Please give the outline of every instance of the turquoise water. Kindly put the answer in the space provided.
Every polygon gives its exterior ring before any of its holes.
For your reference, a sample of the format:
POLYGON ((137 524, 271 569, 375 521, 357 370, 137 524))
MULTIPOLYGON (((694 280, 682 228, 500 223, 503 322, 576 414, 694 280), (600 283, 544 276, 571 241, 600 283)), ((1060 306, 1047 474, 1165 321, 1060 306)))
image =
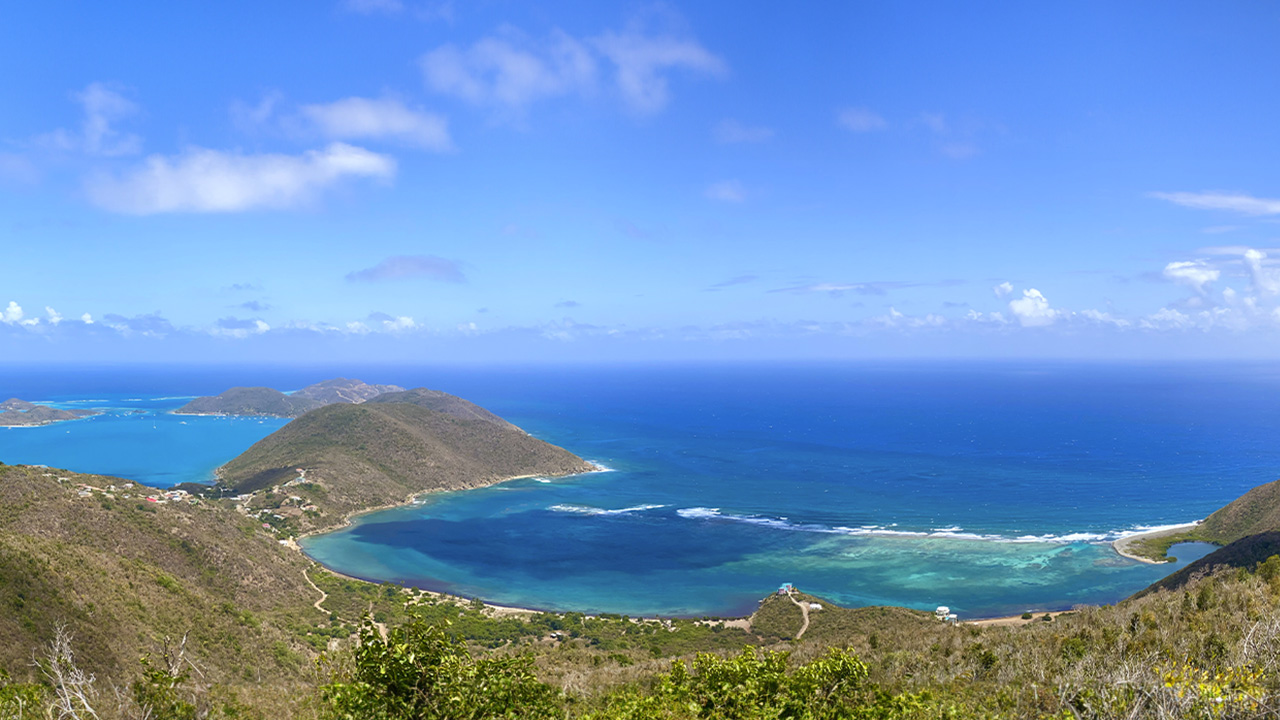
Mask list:
POLYGON ((536 368, 234 368, 173 370, 164 375, 111 369, 64 378, 52 370, 0 377, 0 395, 71 402, 95 397, 120 410, 109 416, 33 430, 0 431, 0 461, 36 462, 160 482, 200 478, 282 422, 165 416, 182 401, 153 398, 216 392, 234 384, 263 384, 288 389, 340 374, 377 382, 432 386, 472 399, 542 437, 612 469, 571 478, 520 480, 487 489, 431 496, 420 504, 367 515, 345 531, 305 539, 306 552, 341 572, 524 606, 638 614, 739 615, 783 581, 848 605, 891 604, 930 609, 943 603, 970 617, 1117 601, 1197 557, 1204 548, 1185 548, 1177 565, 1150 566, 1118 557, 1106 542, 1138 528, 1197 520, 1256 485, 1275 479, 1280 463, 1280 376, 1268 366, 937 365, 827 365, 536 368))
POLYGON ((190 397, 119 396, 74 398, 48 403, 58 407, 96 410, 102 414, 40 427, 0 428, 0 461, 10 464, 41 464, 80 472, 110 475, 134 480, 163 488, 183 482, 211 482, 216 468, 286 423, 280 418, 235 418, 175 415, 171 411, 190 401, 190 397))

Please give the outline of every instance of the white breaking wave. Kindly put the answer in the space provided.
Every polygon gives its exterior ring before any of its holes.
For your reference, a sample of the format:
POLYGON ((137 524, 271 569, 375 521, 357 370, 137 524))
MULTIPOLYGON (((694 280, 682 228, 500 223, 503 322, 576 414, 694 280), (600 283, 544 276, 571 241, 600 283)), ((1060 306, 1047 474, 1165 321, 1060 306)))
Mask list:
POLYGON ((621 515, 666 507, 662 504, 646 504, 618 509, 606 509, 587 506, 567 504, 557 504, 547 508, 552 511, 595 516, 606 516, 621 515))
POLYGON ((1010 543, 1034 543, 1067 544, 1082 542, 1102 544, 1135 534, 1183 527, 1187 524, 1160 526, 1141 526, 1137 529, 1113 530, 1106 532, 1072 532, 1059 534, 1023 535, 1016 537, 998 534, 967 532, 957 526, 942 527, 926 531, 901 530, 895 529, 897 522, 888 526, 866 525, 858 527, 832 526, 808 523, 794 523, 785 518, 775 518, 752 515, 739 515, 723 513, 717 508, 693 507, 677 509, 676 514, 682 518, 694 520, 719 520, 750 524, 784 530, 855 536, 863 536, 960 539, 1010 543))

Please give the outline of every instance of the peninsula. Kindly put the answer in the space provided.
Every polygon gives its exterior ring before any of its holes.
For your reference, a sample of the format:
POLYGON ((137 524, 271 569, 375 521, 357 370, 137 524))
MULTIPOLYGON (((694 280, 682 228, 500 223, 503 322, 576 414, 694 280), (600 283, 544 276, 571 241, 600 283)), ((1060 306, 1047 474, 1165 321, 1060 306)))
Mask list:
POLYGON ((96 411, 79 409, 65 410, 21 400, 17 398, 12 398, 0 403, 0 427, 26 427, 39 426, 96 415, 96 411))
POLYGON ((336 403, 309 411, 262 440, 218 470, 218 492, 240 495, 245 507, 297 532, 311 532, 336 527, 350 514, 403 503, 422 493, 477 488, 524 476, 557 476, 589 472, 598 468, 570 452, 536 438, 479 406, 447 393, 421 388, 409 391, 386 394, 360 404, 336 403))
POLYGON ((360 404, 383 394, 404 391, 402 387, 391 385, 375 385, 352 379, 336 378, 310 385, 290 394, 266 387, 233 387, 215 396, 199 397, 174 411, 175 414, 251 416, 297 417, 309 411, 331 404, 360 404))

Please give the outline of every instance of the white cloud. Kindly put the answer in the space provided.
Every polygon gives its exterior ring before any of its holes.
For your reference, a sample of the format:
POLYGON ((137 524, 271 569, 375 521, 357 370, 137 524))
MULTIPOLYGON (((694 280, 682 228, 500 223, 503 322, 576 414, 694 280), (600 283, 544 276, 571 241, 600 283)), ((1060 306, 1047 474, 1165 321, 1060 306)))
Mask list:
POLYGON ((726 119, 717 124, 713 129, 713 136, 716 141, 723 144, 754 143, 766 141, 774 136, 774 131, 770 128, 762 126, 748 126, 732 119, 726 119))
POLYGON ((1131 324, 1129 321, 1121 318, 1117 318, 1109 313, 1104 312, 1093 309, 1087 309, 1077 313, 1082 317, 1095 323, 1105 325, 1111 325, 1117 328, 1128 328, 1131 324))
POLYGON ((1011 283, 1006 281, 992 287, 992 290, 997 298, 1002 298, 1012 293, 1014 289, 1011 283))
POLYGON ((946 319, 942 316, 930 313, 922 317, 907 315, 890 306, 888 314, 869 318, 868 323, 874 325, 878 325, 888 328, 913 328, 940 327, 946 324, 946 319))
POLYGON ((46 305, 45 309, 48 316, 48 322, 52 325, 57 326, 63 319, 61 315, 54 309, 46 305))
POLYGON ((283 97, 281 93, 274 91, 265 94, 257 105, 251 106, 240 100, 233 101, 230 107, 230 112, 233 124, 243 132, 255 132, 267 124, 275 114, 277 107, 283 97))
POLYGON ((262 208, 280 209, 302 205, 315 199, 321 191, 348 177, 390 180, 395 174, 396 164, 393 158, 343 143, 332 143, 322 150, 307 151, 301 155, 264 154, 248 155, 196 148, 174 157, 155 155, 122 176, 101 175, 90 181, 87 188, 90 199, 98 206, 113 212, 141 215, 169 212, 237 212, 262 208))
POLYGON ((1249 270, 1255 292, 1268 295, 1274 295, 1280 293, 1280 268, 1264 266, 1264 262, 1267 258, 1267 254, 1260 250, 1249 248, 1243 254, 1243 261, 1249 270))
POLYGON ((1202 260, 1180 261, 1168 263, 1163 271, 1163 276, 1168 279, 1189 286, 1202 295, 1206 292, 1205 286, 1219 278, 1220 271, 1211 267, 1202 260))
POLYGON ((865 108, 846 108, 839 112, 837 122, 843 127, 853 132, 861 133, 882 130, 888 127, 887 121, 876 113, 865 108))
POLYGON ((1280 215, 1280 199, 1260 198, 1245 194, 1216 191, 1198 193, 1186 192, 1153 192, 1148 194, 1152 197, 1164 200, 1186 207, 1197 209, 1222 210, 1253 216, 1280 215))
POLYGON ((627 105, 636 112, 648 114, 661 110, 669 100, 668 81, 664 72, 673 69, 684 69, 701 75, 720 76, 727 72, 727 63, 692 39, 669 36, 654 36, 645 34, 638 26, 633 25, 621 33, 607 32, 593 39, 591 44, 616 65, 616 85, 627 105))
POLYGON ((24 313, 21 307, 14 301, 10 301, 6 309, 0 312, 0 321, 9 324, 14 324, 18 323, 22 320, 24 313))
POLYGON ((137 106, 107 84, 94 82, 81 91, 72 94, 72 98, 82 105, 84 113, 80 134, 76 134, 60 129, 35 137, 34 142, 45 147, 65 151, 79 150, 87 154, 110 157, 134 154, 140 151, 142 142, 139 136, 118 131, 112 125, 118 121, 134 115, 138 112, 137 106))
POLYGON ((554 31, 546 42, 533 43, 517 32, 507 28, 500 35, 483 38, 466 50, 450 43, 425 54, 419 62, 426 84, 436 92, 456 96, 472 104, 498 106, 520 111, 534 101, 589 89, 595 82, 596 62, 585 45, 559 30, 554 31))
POLYGON ((1057 310, 1050 307, 1049 303, 1042 293, 1036 289, 1023 290, 1023 297, 1010 301, 1008 307, 1023 327, 1037 327, 1050 325, 1058 319, 1061 313, 1057 310))
POLYGON ((418 326, 412 317, 406 316, 398 316, 389 320, 382 321, 385 329, 391 332, 401 332, 416 329, 418 326))
POLYGON ((301 112, 327 139, 353 139, 386 138, 429 150, 448 151, 453 148, 445 118, 435 114, 409 108, 399 101, 391 98, 377 99, 352 97, 325 104, 302 105, 301 112))
POLYGON ((736 180, 726 180, 711 184, 705 191, 705 196, 711 199, 725 202, 740 203, 744 201, 746 197, 746 193, 741 183, 736 180))
POLYGON ((84 324, 89 325, 94 324, 94 321, 90 313, 85 312, 81 317, 81 320, 84 324))

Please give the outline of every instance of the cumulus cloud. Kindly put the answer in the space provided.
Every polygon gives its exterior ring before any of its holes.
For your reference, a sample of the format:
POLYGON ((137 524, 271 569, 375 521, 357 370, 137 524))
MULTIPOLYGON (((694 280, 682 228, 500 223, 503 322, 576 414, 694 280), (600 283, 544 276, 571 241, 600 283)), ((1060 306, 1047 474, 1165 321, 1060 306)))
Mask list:
POLYGON ((63 318, 55 309, 46 305, 45 310, 48 317, 48 322, 52 325, 56 326, 62 322, 63 318))
POLYGON ((24 315, 23 309, 14 301, 10 301, 5 309, 0 312, 0 321, 11 325, 20 323, 23 319, 24 315))
POLYGON ((1051 325, 1060 317, 1060 311, 1050 307, 1049 302, 1041 292, 1033 288, 1023 291, 1023 297, 1010 301, 1008 307, 1020 324, 1024 327, 1037 327, 1051 325))
POLYGON ((351 97, 330 103, 305 105, 300 108, 300 114, 325 137, 339 140, 362 139, 387 139, 425 149, 442 152, 453 149, 446 120, 442 116, 408 107, 398 100, 391 98, 375 99, 351 97))
POLYGON ((1152 197, 1168 201, 1189 208, 1227 211, 1250 216, 1280 215, 1280 199, 1261 198, 1245 194, 1218 191, 1198 192, 1153 192, 1148 194, 1152 197))
POLYGON ((432 255, 415 255, 413 256, 392 256, 372 267, 352 272, 346 275, 346 280, 354 282, 376 282, 416 278, 422 278, 446 282, 461 283, 467 281, 458 262, 432 255))
POLYGON ((444 45, 422 56, 419 62, 426 84, 437 92, 455 96, 473 104, 497 106, 520 111, 535 100, 568 94, 590 88, 595 82, 596 62, 589 49, 581 42, 556 29, 546 41, 534 42, 512 29, 506 29, 498 35, 484 38, 465 49, 453 44, 444 45))
POLYGON ((81 317, 81 320, 84 324, 89 325, 94 324, 94 321, 90 313, 85 312, 81 317))
POLYGON ((120 176, 102 174, 88 181, 87 191, 92 202, 109 211, 127 214, 144 215, 171 212, 237 212, 258 209, 284 209, 311 202, 324 190, 347 178, 367 178, 389 181, 396 172, 396 160, 359 147, 335 142, 320 150, 308 151, 300 155, 229 153, 195 147, 176 157, 152 155, 141 165, 120 176))
POLYGON ((749 126, 732 119, 726 119, 717 124, 713 129, 713 138, 718 142, 723 144, 756 143, 771 139, 774 135, 773 129, 762 126, 749 126))
POLYGON ((1280 268, 1266 266, 1267 253, 1257 249, 1249 248, 1242 253, 1243 260, 1250 273, 1251 279, 1255 292, 1267 295, 1275 295, 1280 293, 1280 268))
POLYGON ((992 289, 997 298, 1002 298, 1012 293, 1014 288, 1010 282, 1006 281, 992 287, 992 289))
POLYGON ((1162 273, 1164 277, 1172 281, 1189 286, 1203 296, 1206 292, 1206 285, 1219 279, 1220 271, 1211 267, 1201 259, 1193 261, 1178 261, 1168 263, 1162 273))
POLYGON ((838 113, 837 121, 840 126, 855 133, 871 132, 886 129, 888 125, 887 121, 878 114, 866 108, 851 107, 843 109, 838 113))
POLYGON ((736 180, 726 180, 711 184, 705 191, 706 197, 715 200, 734 203, 742 203, 746 198, 746 194, 745 190, 740 182, 736 180))

